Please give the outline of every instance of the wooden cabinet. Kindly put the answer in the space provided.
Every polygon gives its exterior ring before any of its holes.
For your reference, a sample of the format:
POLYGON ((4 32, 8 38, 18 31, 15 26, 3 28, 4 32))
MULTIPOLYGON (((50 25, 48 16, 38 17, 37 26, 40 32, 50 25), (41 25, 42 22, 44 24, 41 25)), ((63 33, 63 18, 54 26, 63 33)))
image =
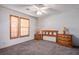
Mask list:
POLYGON ((57 43, 64 46, 68 47, 72 47, 72 35, 67 34, 63 35, 64 34, 59 34, 58 37, 57 43))
POLYGON ((43 38, 42 39, 42 34, 35 34, 35 35, 34 39, 37 40, 42 40, 43 38))

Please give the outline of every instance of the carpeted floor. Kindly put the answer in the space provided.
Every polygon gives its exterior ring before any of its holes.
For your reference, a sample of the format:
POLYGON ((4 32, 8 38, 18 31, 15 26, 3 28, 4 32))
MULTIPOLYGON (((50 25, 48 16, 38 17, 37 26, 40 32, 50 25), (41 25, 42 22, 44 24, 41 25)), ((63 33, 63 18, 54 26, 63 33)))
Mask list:
POLYGON ((26 42, 19 44, 18 44, 14 46, 8 47, 9 48, 0 49, 0 55, 79 55, 79 48, 70 48, 58 45, 58 44, 51 42, 42 40, 40 41, 31 40, 31 41, 26 42))

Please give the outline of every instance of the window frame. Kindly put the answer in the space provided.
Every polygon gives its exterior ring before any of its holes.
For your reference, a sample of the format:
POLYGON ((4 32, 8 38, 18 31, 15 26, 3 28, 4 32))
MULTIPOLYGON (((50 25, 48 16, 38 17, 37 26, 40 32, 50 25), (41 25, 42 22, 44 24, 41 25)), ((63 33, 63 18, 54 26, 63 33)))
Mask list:
POLYGON ((20 33, 19 31, 20 35, 18 36, 23 37, 26 37, 30 35, 30 20, 28 18, 20 17, 20 33), (29 21, 29 24, 27 28, 28 28, 28 35, 23 35, 21 36, 21 19, 24 19, 29 21))
POLYGON ((14 39, 24 37, 26 37, 30 35, 30 20, 27 18, 17 16, 13 15, 10 15, 10 35, 10 39, 14 39), (12 16, 18 18, 18 24, 17 31, 18 29, 17 33, 17 37, 11 37, 12 36, 11 33, 11 28, 12 30, 11 26, 12 22, 11 23, 11 18, 12 16), (25 35, 21 36, 21 19, 25 19, 29 21, 29 24, 27 28, 28 28, 28 35, 25 35))
POLYGON ((12 27, 11 29, 12 22, 11 21, 11 17, 15 17, 18 18, 18 25, 19 23, 19 17, 14 15, 10 15, 10 39, 13 39, 18 38, 19 34, 19 28, 17 26, 17 31, 18 29, 17 33, 17 37, 11 37, 12 35, 11 36, 11 31, 12 27))

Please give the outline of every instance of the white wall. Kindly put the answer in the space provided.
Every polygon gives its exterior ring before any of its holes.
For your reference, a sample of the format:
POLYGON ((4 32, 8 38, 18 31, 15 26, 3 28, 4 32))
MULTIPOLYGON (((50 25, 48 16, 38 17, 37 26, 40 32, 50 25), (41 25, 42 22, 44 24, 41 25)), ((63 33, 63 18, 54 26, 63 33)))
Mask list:
POLYGON ((65 26, 70 30, 70 32, 73 36, 73 45, 79 46, 79 10, 73 10, 71 11, 65 12, 57 15, 53 15, 53 14, 50 16, 43 18, 39 18, 38 21, 38 29, 56 29, 60 31, 64 28, 62 27, 65 26))
POLYGON ((35 30, 36 28, 35 29, 36 25, 36 19, 30 16, 27 17, 29 17, 30 21, 30 36, 28 37, 26 37, 15 39, 10 40, 10 20, 9 22, 10 18, 9 16, 12 15, 20 16, 23 17, 21 16, 26 17, 28 16, 26 15, 25 14, 12 10, 2 7, 0 7, 0 48, 2 48, 16 44, 30 40, 32 40, 34 37, 35 30))

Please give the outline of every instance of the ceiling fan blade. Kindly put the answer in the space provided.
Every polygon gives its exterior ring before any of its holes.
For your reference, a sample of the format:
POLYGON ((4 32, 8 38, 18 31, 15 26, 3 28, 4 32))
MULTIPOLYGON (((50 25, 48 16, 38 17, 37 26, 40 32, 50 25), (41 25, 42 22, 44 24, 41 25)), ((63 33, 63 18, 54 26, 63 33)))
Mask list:
POLYGON ((40 9, 44 10, 49 9, 49 7, 43 7, 40 9))
POLYGON ((40 9, 36 6, 34 5, 33 5, 34 8, 38 10, 40 9))
POLYGON ((46 14, 47 12, 45 10, 41 10, 42 13, 46 14))

